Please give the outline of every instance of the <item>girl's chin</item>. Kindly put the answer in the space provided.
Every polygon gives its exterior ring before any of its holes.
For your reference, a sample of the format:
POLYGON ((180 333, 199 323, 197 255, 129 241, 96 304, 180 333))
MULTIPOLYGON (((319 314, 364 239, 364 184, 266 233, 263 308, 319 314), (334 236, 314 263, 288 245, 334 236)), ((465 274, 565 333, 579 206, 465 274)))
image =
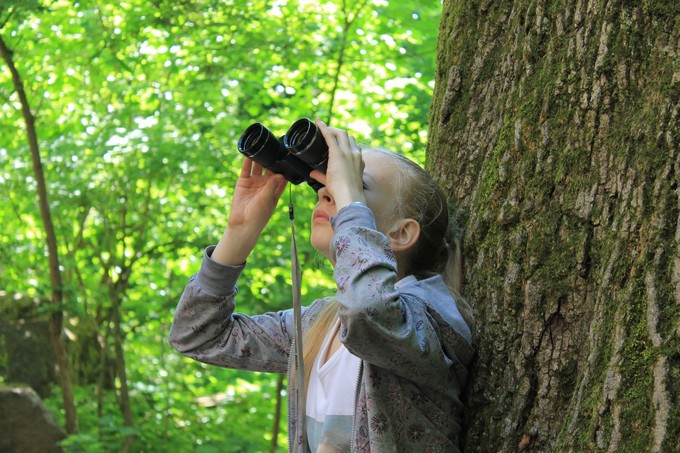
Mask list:
POLYGON ((329 254, 329 244, 324 245, 320 245, 316 243, 312 242, 312 246, 315 247, 313 248, 325 256, 328 256, 329 254))
POLYGON ((311 245, 319 252, 328 258, 330 255, 330 240, 322 240, 318 238, 314 238, 312 235, 311 241, 311 245))

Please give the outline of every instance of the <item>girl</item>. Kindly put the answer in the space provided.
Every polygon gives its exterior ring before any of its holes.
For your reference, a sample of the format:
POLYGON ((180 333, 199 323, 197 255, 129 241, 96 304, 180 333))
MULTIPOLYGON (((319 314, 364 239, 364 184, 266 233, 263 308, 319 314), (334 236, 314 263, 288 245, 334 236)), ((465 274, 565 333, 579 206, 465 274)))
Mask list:
MULTIPOLYGON (((467 367, 473 354, 470 309, 457 294, 459 282, 459 251, 452 236, 445 195, 419 166, 396 154, 378 148, 363 152, 347 131, 328 127, 317 119, 317 124, 330 148, 326 175, 316 170, 310 176, 322 183, 312 220, 311 243, 333 263, 337 294, 314 302, 303 310, 304 354, 307 393, 296 399, 293 379, 289 379, 289 449, 294 452, 458 452, 462 406, 460 395, 467 377, 467 367), (304 421, 295 416, 301 404, 307 410, 304 421)), ((174 348, 193 359, 216 365, 257 371, 290 372, 291 346, 294 329, 292 310, 249 316, 235 312, 236 281, 286 186, 284 178, 245 158, 234 193, 228 225, 217 246, 207 248, 200 271, 190 279, 178 305, 169 339, 174 348)))

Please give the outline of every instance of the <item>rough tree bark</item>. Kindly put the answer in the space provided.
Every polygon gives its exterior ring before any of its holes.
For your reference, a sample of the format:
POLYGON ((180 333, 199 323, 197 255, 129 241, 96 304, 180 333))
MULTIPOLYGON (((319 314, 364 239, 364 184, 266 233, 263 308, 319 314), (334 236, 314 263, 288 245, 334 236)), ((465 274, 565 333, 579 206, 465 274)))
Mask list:
POLYGON ((467 451, 511 451, 680 451, 679 387, 680 337, 680 154, 678 144, 678 114, 680 67, 678 63, 680 2, 608 0, 522 0, 503 2, 445 0, 439 40, 436 86, 432 108, 428 167, 459 205, 465 250, 465 293, 476 311, 478 347, 467 411, 467 451))

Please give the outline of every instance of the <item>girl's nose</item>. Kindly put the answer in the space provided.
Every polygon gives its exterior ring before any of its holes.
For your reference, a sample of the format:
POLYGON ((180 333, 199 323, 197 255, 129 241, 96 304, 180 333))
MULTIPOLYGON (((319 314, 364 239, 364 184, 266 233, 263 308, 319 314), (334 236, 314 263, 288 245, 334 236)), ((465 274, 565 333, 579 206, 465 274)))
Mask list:
POLYGON ((324 186, 318 190, 318 198, 320 202, 322 201, 326 203, 333 204, 334 202, 333 198, 327 188, 324 186))

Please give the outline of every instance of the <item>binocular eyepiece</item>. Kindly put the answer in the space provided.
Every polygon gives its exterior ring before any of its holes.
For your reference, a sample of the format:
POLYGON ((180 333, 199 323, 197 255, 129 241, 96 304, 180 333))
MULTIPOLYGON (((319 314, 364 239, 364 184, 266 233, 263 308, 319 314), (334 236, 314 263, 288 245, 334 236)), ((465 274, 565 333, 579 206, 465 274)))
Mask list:
POLYGON ((321 183, 309 177, 310 172, 315 169, 326 172, 328 157, 328 147, 321 133, 313 122, 307 118, 302 118, 293 123, 284 136, 279 139, 261 123, 254 123, 245 130, 238 141, 238 151, 261 165, 272 172, 281 174, 289 181, 294 184, 306 182, 316 191, 323 187, 321 183))

